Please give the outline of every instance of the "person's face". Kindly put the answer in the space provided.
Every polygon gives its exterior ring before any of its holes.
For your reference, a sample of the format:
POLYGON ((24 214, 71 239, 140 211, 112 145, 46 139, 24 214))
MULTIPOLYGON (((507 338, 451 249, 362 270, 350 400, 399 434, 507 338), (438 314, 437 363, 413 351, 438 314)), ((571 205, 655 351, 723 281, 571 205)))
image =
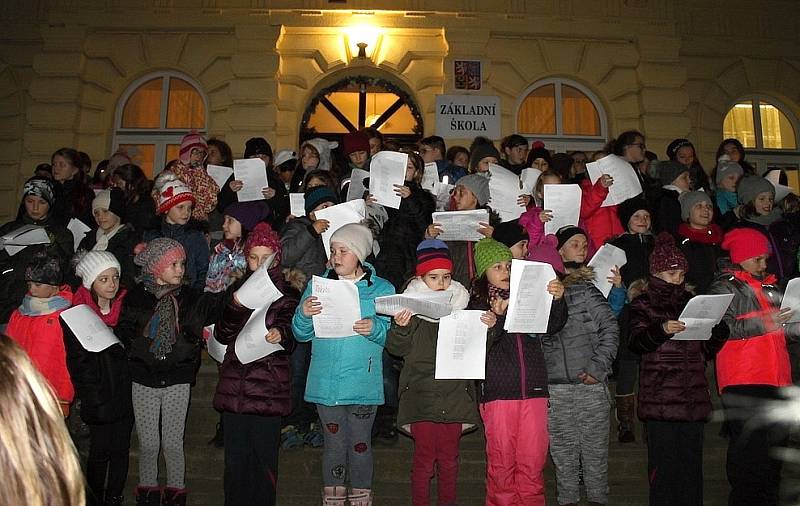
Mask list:
POLYGON ((102 209, 98 208, 93 211, 94 218, 100 229, 104 232, 109 232, 120 223, 120 218, 115 214, 106 209, 102 209))
POLYGON ((668 283, 675 285, 679 285, 683 284, 685 277, 685 271, 681 269, 672 269, 674 270, 663 271, 656 274, 655 276, 660 279, 668 283))
POLYGON ((486 271, 486 276, 489 283, 501 289, 510 289, 510 277, 511 261, 503 261, 492 264, 486 271))
POLYGON ((409 157, 407 163, 407 165, 405 175, 405 181, 412 181, 414 178, 414 174, 415 176, 416 169, 412 161, 411 157, 409 157))
POLYGON ((588 159, 586 154, 582 152, 577 152, 572 155, 573 162, 572 167, 572 171, 575 175, 584 173, 586 170, 586 166, 588 159))
POLYGON ((651 226, 651 216, 649 211, 641 209, 634 213, 629 220, 628 227, 630 233, 639 234, 649 233, 651 226))
POLYGON ((636 163, 640 162, 645 158, 646 146, 642 137, 636 137, 633 143, 625 146, 623 158, 625 158, 628 162, 632 162, 636 163))
POLYGON ((316 177, 311 177, 307 182, 306 187, 306 191, 307 191, 313 188, 326 186, 327 184, 328 183, 324 180, 320 178, 316 177))
POLYGON ((120 176, 116 174, 112 174, 109 179, 109 187, 115 187, 120 189, 126 192, 128 188, 126 181, 120 176))
POLYGON ((191 216, 192 202, 186 201, 178 204, 169 209, 166 215, 166 219, 167 223, 179 225, 185 225, 189 220, 191 216))
POLYGON ((772 211, 774 204, 774 194, 771 192, 760 192, 756 197, 753 202, 754 208, 757 214, 762 216, 768 214, 772 211))
POLYGON ((47 217, 50 207, 47 201, 40 197, 33 195, 27 195, 24 200, 24 204, 26 212, 31 219, 35 221, 41 220, 47 217))
POLYGON ((543 191, 544 185, 549 184, 561 184, 561 179, 558 175, 550 173, 545 173, 540 176, 541 186, 537 184, 538 189, 536 195, 539 199, 543 199, 543 191))
POLYGON ((213 165, 219 165, 223 162, 223 158, 221 153, 219 149, 216 145, 209 145, 208 150, 207 159, 207 163, 213 165))
POLYGON ((353 165, 359 168, 363 168, 369 156, 367 151, 358 151, 354 152, 349 155, 349 159, 353 165))
POLYGON ((535 158, 532 163, 532 167, 537 169, 543 172, 546 172, 549 168, 549 163, 543 158, 535 158))
POLYGON ((478 201, 475 195, 466 187, 462 185, 457 185, 453 192, 453 199, 455 203, 457 211, 478 209, 478 201))
POLYGON ((731 192, 735 192, 738 183, 742 175, 738 173, 732 173, 728 174, 721 179, 719 185, 723 190, 731 192))
POLYGON ((465 152, 460 152, 455 155, 453 162, 453 166, 454 165, 464 168, 468 167, 469 161, 469 157, 465 152))
POLYGON ((527 158, 529 149, 528 145, 524 144, 504 149, 506 155, 509 163, 513 165, 518 165, 524 163, 527 158))
POLYGON ((483 172, 481 173, 489 172, 490 168, 490 164, 498 164, 499 162, 496 157, 492 156, 488 156, 490 157, 485 157, 478 162, 477 167, 477 172, 483 172))
POLYGON ((222 227, 224 239, 229 240, 238 240, 242 235, 242 226, 240 222, 236 219, 228 215, 225 215, 222 227))
POLYGON ((302 153, 301 158, 302 167, 306 170, 312 170, 317 168, 319 164, 320 160, 319 153, 318 155, 317 151, 309 146, 305 146, 302 153))
POLYGON ((731 161, 736 162, 741 162, 741 152, 737 149, 736 144, 728 143, 723 146, 723 153, 727 155, 731 161))
POLYGON ((683 172, 673 180, 672 185, 684 191, 691 191, 691 184, 690 177, 688 172, 683 172))
POLYGON ((189 159, 189 165, 192 167, 198 167, 203 163, 207 156, 207 151, 204 149, 196 148, 192 148, 189 159))
POLYGON ((53 156, 52 166, 53 172, 53 177, 56 181, 63 182, 73 178, 78 171, 78 167, 73 165, 64 157, 60 155, 53 156))
POLYGON ((175 285, 181 284, 183 276, 185 272, 185 259, 181 258, 171 263, 157 276, 156 280, 157 284, 164 285, 164 284, 175 285))
POLYGON ((451 271, 447 269, 435 269, 428 272, 422 276, 422 279, 428 288, 435 291, 444 291, 451 285, 451 271))
POLYGON ((369 149, 370 155, 374 155, 380 151, 382 147, 380 139, 376 137, 373 137, 368 140, 370 151, 369 149))
POLYGON ((113 267, 101 272, 92 284, 92 289, 97 296, 111 301, 117 294, 119 287, 119 281, 120 277, 117 269, 113 267))
POLYGON ((344 243, 334 242, 330 244, 331 254, 330 260, 331 264, 338 276, 343 277, 352 277, 355 273, 360 263, 358 258, 355 253, 350 250, 344 243))
POLYGON ((426 145, 420 145, 419 149, 419 153, 421 157, 425 163, 430 163, 443 158, 442 153, 437 149, 432 146, 426 145))
POLYGON ((582 234, 578 234, 571 237, 561 248, 559 252, 564 262, 573 262, 581 264, 585 262, 588 248, 588 242, 586 237, 582 234))
POLYGON ((51 285, 47 284, 29 281, 28 283, 27 281, 29 293, 34 297, 41 298, 49 298, 55 296, 59 291, 59 287, 55 285, 51 285))
POLYGON ((295 169, 293 164, 286 166, 281 166, 282 168, 277 171, 279 178, 284 184, 289 184, 293 177, 295 169))
POLYGON ((523 240, 516 243, 510 247, 511 252, 514 259, 523 259, 527 256, 528 252, 528 240, 523 240))
POLYGON ((760 277, 765 275, 767 270, 767 265, 768 255, 764 254, 754 257, 750 258, 741 262, 740 265, 742 269, 751 274, 760 277))
MULTIPOLYGON (((255 271, 260 267, 275 253, 272 248, 265 246, 256 246, 251 248, 247 256, 247 263, 249 271, 255 271)), ((271 266, 267 268, 273 267, 271 266)))
POLYGON ((689 224, 697 228, 704 228, 709 226, 713 218, 713 207, 710 202, 703 201, 697 203, 690 209, 689 218, 689 224))
POLYGON ((676 160, 683 165, 688 167, 692 165, 695 158, 695 154, 694 149, 690 146, 682 146, 676 153, 676 160))
POLYGON ((328 201, 329 202, 324 202, 314 208, 311 212, 309 216, 309 217, 312 221, 316 221, 315 214, 315 212, 332 206, 336 204, 333 203, 328 201))

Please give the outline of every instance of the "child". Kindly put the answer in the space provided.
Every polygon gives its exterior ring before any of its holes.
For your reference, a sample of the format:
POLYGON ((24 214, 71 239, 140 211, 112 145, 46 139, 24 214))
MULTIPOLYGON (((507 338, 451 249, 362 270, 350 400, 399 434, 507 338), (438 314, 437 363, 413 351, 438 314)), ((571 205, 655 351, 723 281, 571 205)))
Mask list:
POLYGON ((716 183, 715 200, 721 216, 723 216, 730 212, 734 212, 739 205, 737 193, 737 187, 739 180, 743 177, 744 170, 740 164, 727 159, 723 160, 718 161, 715 179, 716 183))
POLYGON ((676 161, 666 161, 658 165, 658 176, 662 186, 660 197, 658 200, 656 222, 658 231, 666 231, 675 236, 681 220, 681 208, 679 198, 681 194, 691 191, 691 184, 689 168, 676 161))
POLYGON ((312 341, 312 356, 307 382, 305 399, 316 404, 324 429, 324 451, 322 459, 323 493, 323 504, 342 506, 346 498, 352 506, 372 506, 373 461, 370 437, 377 406, 384 403, 381 358, 390 322, 388 317, 375 315, 375 297, 394 294, 394 289, 389 282, 375 275, 373 266, 364 261, 372 250, 372 234, 366 226, 359 224, 349 224, 340 228, 332 235, 330 243, 332 267, 324 273, 326 278, 349 280, 356 284, 359 293, 362 319, 355 322, 352 336, 336 339, 315 337, 312 318, 323 309, 312 292, 311 283, 307 286, 291 323, 296 340, 303 342, 312 341), (348 495, 344 486, 347 475, 352 489, 348 495))
POLYGON ((243 276, 246 270, 246 256, 243 250, 249 233, 268 215, 268 209, 265 203, 261 201, 252 202, 237 202, 229 205, 224 211, 223 232, 223 241, 217 244, 209 261, 209 266, 205 282, 205 291, 215 293, 222 292, 243 276))
POLYGON ((339 146, 337 141, 329 141, 323 138, 313 138, 302 142, 300 149, 300 157, 301 167, 306 174, 314 170, 331 171, 332 167, 331 158, 331 151, 339 146))
POLYGON ((214 398, 214 408, 223 413, 224 425, 225 470, 224 475, 225 504, 236 505, 275 504, 281 425, 281 417, 289 414, 291 407, 290 383, 291 379, 289 356, 294 345, 291 329, 291 319, 297 305, 300 286, 290 286, 281 271, 280 264, 281 246, 279 237, 267 223, 258 223, 248 237, 244 249, 249 276, 274 254, 267 272, 271 280, 283 296, 270 305, 265 317, 265 324, 268 331, 264 338, 270 343, 282 345, 284 349, 247 364, 240 363, 235 351, 235 342, 253 312, 239 303, 235 292, 242 285, 246 278, 236 282, 231 288, 232 293, 215 327, 215 338, 227 348, 214 398))
MULTIPOLYGON (((565 301, 570 310, 567 322, 558 332, 545 336, 542 340, 547 369, 549 395, 548 424, 550 428, 550 453, 555 466, 559 504, 580 503, 581 470, 589 504, 593 506, 608 503, 608 442, 610 418, 609 411, 610 398, 607 387, 607 380, 618 348, 619 330, 615 315, 602 293, 594 286, 595 270, 586 266, 588 240, 582 229, 568 225, 557 232, 558 249, 565 268, 565 277, 561 280, 565 287, 565 301)), ((622 294, 615 299, 620 310, 625 298, 625 290, 618 286, 615 291, 622 294)))
POLYGON ((680 248, 688 260, 689 264, 686 280, 689 285, 694 286, 697 294, 705 294, 714 278, 717 267, 717 262, 722 252, 720 246, 723 236, 723 230, 714 221, 714 208, 710 197, 705 191, 692 191, 681 194, 680 201, 682 223, 678 226, 677 235, 680 244, 680 248))
MULTIPOLYGON (((436 350, 439 327, 438 320, 420 315, 412 317, 410 311, 404 310, 396 315, 388 336, 386 346, 387 351, 404 359, 400 380, 401 398, 397 420, 399 428, 414 438, 414 450, 411 475, 412 502, 415 506, 430 505, 430 482, 438 469, 438 505, 448 505, 457 503, 456 488, 458 469, 459 440, 463 432, 474 429, 479 421, 474 402, 476 396, 474 380, 435 380, 436 350)), ((417 249, 416 277, 410 280, 404 293, 417 293, 435 291, 445 291, 451 294, 451 305, 454 311, 466 308, 469 301, 469 293, 460 283, 451 280, 452 263, 446 243, 438 240, 421 241, 417 249)), ((493 314, 487 314, 484 323, 496 320, 493 314)))
POLYGON ((179 162, 170 167, 169 171, 173 173, 188 186, 195 199, 191 214, 194 219, 203 222, 208 221, 208 215, 217 207, 217 195, 220 190, 217 184, 206 171, 205 164, 208 153, 208 145, 204 137, 196 131, 192 130, 182 138, 179 154, 179 162))
POLYGON ((41 251, 32 257, 25 271, 25 280, 29 289, 21 304, 12 314, 5 332, 10 337, 16 341, 26 352, 35 366, 52 387, 65 417, 69 415, 69 409, 74 397, 74 388, 67 368, 63 334, 59 321, 60 313, 71 306, 73 297, 69 287, 62 284, 62 272, 59 258, 41 251))
MULTIPOLYGON (((547 417, 547 378, 540 336, 505 332, 503 326, 509 297, 511 252, 505 245, 487 237, 476 244, 474 254, 477 277, 472 287, 469 309, 491 310, 496 316, 496 324, 490 326, 487 345, 486 379, 479 383, 479 409, 485 428, 487 463, 487 504, 519 504, 545 506, 543 470, 546 462, 548 442, 547 417)), ((564 288, 561 282, 554 278, 548 285, 548 293, 554 297, 549 317, 547 333, 556 332, 564 326, 567 318, 567 307, 563 298, 564 288)))
POLYGON ((490 175, 490 164, 499 164, 501 157, 499 153, 491 141, 485 140, 476 143, 471 150, 468 174, 476 174, 488 178, 490 175))
POLYGON ((648 474, 650 485, 650 505, 703 505, 703 426, 713 411, 705 371, 706 363, 713 359, 726 340, 729 332, 724 322, 714 327, 711 339, 707 341, 672 340, 673 335, 686 327, 678 318, 686 304, 694 295, 687 290, 684 279, 688 264, 686 257, 675 245, 672 236, 663 231, 658 237, 650 259, 650 276, 644 292, 631 303, 630 316, 630 348, 641 357, 638 408, 638 415, 647 424, 648 474))
MULTIPOLYGON (((69 371, 80 401, 80 416, 89 427, 90 441, 88 459, 86 465, 86 481, 94 500, 90 504, 109 506, 123 504, 123 493, 128 471, 130 440, 133 423, 133 414, 131 400, 131 380, 124 343, 118 343, 98 352, 87 351, 66 323, 62 321, 69 371)), ((118 323, 126 290, 120 288, 121 267, 116 257, 108 251, 89 251, 83 255, 75 269, 82 282, 72 299, 75 306, 83 304, 89 306, 106 325, 114 330, 118 323)))
POLYGON ((347 133, 343 139, 343 153, 347 161, 347 166, 341 174, 340 179, 342 183, 350 179, 353 169, 360 169, 369 172, 370 154, 369 140, 363 131, 347 133))

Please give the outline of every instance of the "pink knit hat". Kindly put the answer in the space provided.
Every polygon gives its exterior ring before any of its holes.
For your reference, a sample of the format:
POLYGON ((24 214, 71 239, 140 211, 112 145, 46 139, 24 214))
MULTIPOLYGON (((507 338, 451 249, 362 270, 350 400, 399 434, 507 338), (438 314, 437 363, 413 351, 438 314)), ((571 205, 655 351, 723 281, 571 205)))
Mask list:
POLYGON ((245 256, 249 255, 250 250, 255 247, 262 246, 272 249, 275 254, 274 264, 279 264, 281 259, 281 242, 278 233, 273 230, 269 224, 262 222, 257 224, 253 230, 249 234, 245 243, 244 248, 245 256))
POLYGON ((182 138, 179 154, 180 160, 185 163, 189 163, 191 153, 192 149, 200 149, 207 153, 208 151, 208 146, 204 137, 195 130, 192 130, 182 138))

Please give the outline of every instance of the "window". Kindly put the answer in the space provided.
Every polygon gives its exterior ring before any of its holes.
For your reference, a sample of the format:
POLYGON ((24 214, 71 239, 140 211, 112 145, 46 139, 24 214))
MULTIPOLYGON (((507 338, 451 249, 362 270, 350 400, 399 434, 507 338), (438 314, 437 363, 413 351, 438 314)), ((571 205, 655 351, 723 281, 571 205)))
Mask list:
POLYGON ((785 112, 786 108, 778 105, 776 101, 765 97, 753 96, 739 101, 731 108, 725 117, 723 124, 723 132, 724 138, 735 138, 740 140, 745 148, 760 149, 778 149, 797 150, 797 140, 795 124, 785 112))
POLYGON ((176 72, 162 72, 146 76, 132 83, 121 98, 117 110, 115 125, 114 148, 124 148, 139 167, 151 178, 171 160, 177 158, 182 137, 193 128, 204 134, 207 126, 207 103, 197 84, 189 77, 176 72))
POLYGON ((526 89, 517 104, 517 133, 532 139, 539 139, 544 141, 549 149, 560 151, 578 149, 585 150, 602 148, 607 136, 607 123, 604 110, 598 99, 591 91, 579 84, 565 79, 554 78, 538 81, 526 89))

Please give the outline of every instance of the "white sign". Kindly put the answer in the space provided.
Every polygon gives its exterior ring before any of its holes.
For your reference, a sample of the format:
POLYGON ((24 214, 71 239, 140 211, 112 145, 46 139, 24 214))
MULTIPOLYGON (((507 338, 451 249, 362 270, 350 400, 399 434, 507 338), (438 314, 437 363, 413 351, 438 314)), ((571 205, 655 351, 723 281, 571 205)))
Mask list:
POLYGON ((500 98, 496 96, 462 95, 436 95, 436 133, 445 139, 452 138, 462 139, 483 136, 493 139, 501 138, 501 130, 500 125, 501 121, 500 98))

